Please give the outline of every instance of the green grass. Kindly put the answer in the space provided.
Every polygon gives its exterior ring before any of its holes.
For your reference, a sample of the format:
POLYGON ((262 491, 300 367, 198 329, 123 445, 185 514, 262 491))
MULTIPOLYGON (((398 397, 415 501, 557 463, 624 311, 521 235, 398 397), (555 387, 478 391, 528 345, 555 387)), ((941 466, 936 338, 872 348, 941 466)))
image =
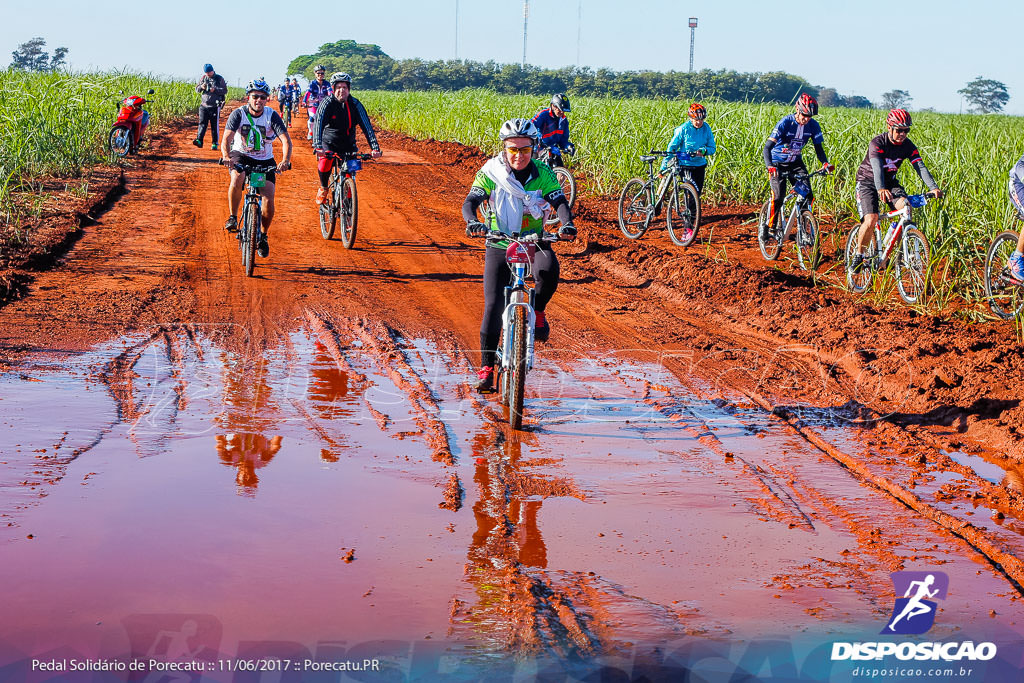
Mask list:
MULTIPOLYGON (((1008 221, 1007 171, 1024 151, 1024 129, 1019 118, 1002 116, 952 115, 915 111, 911 139, 917 144, 928 168, 948 196, 915 216, 934 247, 935 301, 948 302, 953 292, 971 303, 983 293, 978 264, 990 240, 1008 221)), ((646 171, 637 157, 652 149, 664 149, 675 127, 685 120, 689 101, 637 100, 572 97, 571 138, 579 151, 573 163, 588 175, 592 184, 584 191, 615 194, 628 179, 646 171)), ((548 103, 544 97, 499 95, 483 89, 452 92, 387 92, 361 91, 356 95, 386 127, 417 137, 461 142, 494 153, 498 148, 497 131, 502 121, 519 116, 531 116, 548 103)), ((706 179, 705 197, 712 202, 760 204, 770 192, 760 149, 776 122, 793 109, 784 105, 705 101, 719 151, 706 179)), ((843 237, 855 220, 854 175, 864 157, 870 139, 884 130, 885 110, 825 109, 817 118, 825 133, 825 147, 838 172, 833 176, 814 180, 817 210, 827 222, 842 224, 843 237)), ((906 163, 899 175, 909 193, 924 192, 924 185, 906 163)), ((804 157, 811 170, 818 165, 811 148, 804 157)))
POLYGON ((144 95, 151 86, 156 92, 146 109, 151 114, 151 126, 197 110, 200 98, 194 83, 163 80, 150 75, 118 72, 98 73, 28 73, 9 70, 0 71, 0 218, 9 225, 18 223, 27 207, 33 205, 32 196, 41 194, 43 180, 81 178, 91 166, 108 161, 106 138, 123 98, 131 94, 144 95))

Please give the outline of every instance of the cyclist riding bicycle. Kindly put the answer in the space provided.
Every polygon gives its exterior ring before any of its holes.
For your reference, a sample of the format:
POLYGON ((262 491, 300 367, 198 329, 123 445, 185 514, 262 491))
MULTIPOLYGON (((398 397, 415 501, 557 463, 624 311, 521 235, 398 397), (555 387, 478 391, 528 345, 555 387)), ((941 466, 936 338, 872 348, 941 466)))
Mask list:
MULTIPOLYGON (((558 147, 569 154, 573 154, 575 149, 569 140, 568 120, 566 114, 570 112, 570 103, 568 97, 564 94, 557 94, 552 97, 549 107, 542 110, 532 119, 540 134, 540 147, 558 147)), ((561 155, 552 154, 551 159, 552 165, 563 166, 561 155)))
POLYGON ((315 80, 311 81, 304 97, 304 104, 307 109, 308 118, 307 129, 308 127, 307 140, 313 140, 313 125, 316 117, 318 104, 325 98, 331 95, 331 84, 324 79, 326 69, 324 65, 317 65, 314 72, 316 77, 315 80))
MULTIPOLYGON (((707 163, 706 157, 716 152, 714 135, 706 121, 707 112, 704 106, 695 102, 689 107, 688 114, 689 120, 675 129, 673 136, 665 151, 690 154, 690 159, 676 159, 679 166, 689 173, 693 180, 699 194, 702 193, 705 178, 707 163)), ((661 164, 661 172, 667 171, 669 158, 665 157, 661 164)))
MULTIPOLYGON (((1024 222, 1024 156, 1010 169, 1009 190, 1010 197, 1017 211, 1020 220, 1024 222)), ((1019 233, 1017 246, 1008 263, 1012 276, 1018 280, 1024 280, 1024 228, 1019 233)))
POLYGON ((231 179, 228 192, 229 218, 225 224, 226 231, 237 229, 237 214, 245 186, 245 176, 234 168, 235 164, 257 167, 266 174, 266 185, 259 190, 264 199, 262 203, 262 218, 263 232, 257 245, 257 253, 262 257, 267 257, 269 250, 267 235, 275 210, 276 171, 284 172, 291 167, 292 142, 286 127, 279 114, 266 106, 271 89, 265 81, 258 79, 249 82, 247 89, 248 100, 246 104, 234 110, 229 117, 226 124, 222 157, 222 163, 231 167, 231 179), (281 137, 284 157, 280 163, 276 163, 273 154, 273 141, 281 137))
POLYGON ((908 160, 929 189, 929 194, 939 198, 943 194, 926 167, 916 146, 907 138, 912 124, 912 117, 905 109, 892 109, 887 116, 887 132, 879 135, 871 140, 865 157, 856 174, 856 196, 858 211, 862 221, 858 237, 857 252, 850 265, 853 272, 859 272, 865 263, 864 253, 873 235, 879 219, 880 200, 895 209, 902 209, 906 204, 907 193, 897 180, 896 175, 903 161, 908 160))
MULTIPOLYGON (((559 231, 560 239, 571 240, 577 236, 569 207, 560 185, 551 169, 533 159, 533 153, 539 144, 539 131, 529 119, 518 118, 504 122, 499 132, 504 151, 489 160, 477 174, 462 208, 468 235, 481 236, 493 231, 508 235, 542 234, 546 210, 556 211, 562 226, 559 231), (486 199, 491 207, 487 226, 477 220, 476 211, 486 199)), ((493 391, 495 355, 502 325, 504 289, 511 282, 511 272, 505 262, 505 252, 509 244, 508 239, 490 243, 485 250, 484 277, 484 313, 480 334, 481 362, 476 389, 484 394, 493 391)), ((538 241, 532 268, 535 284, 536 341, 546 341, 551 332, 544 312, 558 285, 559 263, 549 244, 538 241)))
POLYGON ((813 203, 813 196, 808 179, 808 172, 802 158, 802 151, 808 141, 812 142, 816 155, 824 170, 831 172, 835 167, 829 162, 823 146, 823 135, 819 124, 813 118, 818 112, 818 102, 810 95, 804 92, 796 101, 793 114, 788 115, 779 121, 763 147, 763 156, 769 176, 772 196, 771 200, 770 223, 760 226, 763 239, 767 240, 777 224, 786 192, 787 179, 807 189, 807 199, 813 203))
POLYGON ((279 85, 275 90, 275 97, 278 103, 278 111, 283 114, 283 107, 289 102, 291 97, 289 80, 286 78, 283 84, 279 85))
POLYGON ((318 158, 318 171, 320 183, 316 199, 317 204, 323 204, 327 197, 327 190, 334 161, 326 152, 332 152, 342 156, 356 152, 356 128, 361 127, 371 149, 373 157, 377 158, 382 155, 374 130, 364 107, 356 98, 350 96, 351 76, 343 71, 332 74, 330 81, 332 92, 330 96, 321 101, 314 124, 314 137, 313 146, 318 158))

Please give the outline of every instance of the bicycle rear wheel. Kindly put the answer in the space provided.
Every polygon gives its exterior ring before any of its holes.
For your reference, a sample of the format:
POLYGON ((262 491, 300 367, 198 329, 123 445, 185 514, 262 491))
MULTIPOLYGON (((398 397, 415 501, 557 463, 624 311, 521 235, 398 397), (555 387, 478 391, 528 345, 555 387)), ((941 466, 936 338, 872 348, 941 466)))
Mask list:
POLYGON ((666 224, 672 242, 679 246, 688 247, 695 241, 699 225, 701 211, 699 196, 695 187, 688 181, 678 183, 676 190, 668 200, 668 205, 666 213, 666 224))
POLYGON ((1007 266, 1009 258, 1016 248, 1018 233, 1010 231, 1005 231, 996 236, 988 250, 985 263, 985 289, 991 310, 1002 319, 1011 319, 1024 313, 1024 286, 1011 277, 1007 266))
POLYGON ((256 253, 256 249, 259 236, 260 225, 259 204, 253 201, 247 201, 243 213, 242 261, 245 274, 248 278, 253 275, 256 253))
POLYGON ((330 240, 334 233, 340 211, 340 204, 337 200, 336 179, 332 177, 327 198, 319 207, 319 218, 322 237, 326 240, 330 240))
MULTIPOLYGON (((763 257, 769 261, 777 259, 781 252, 783 244, 782 237, 784 230, 781 225, 777 224, 774 230, 769 229, 766 238, 763 227, 770 224, 771 201, 770 200, 763 205, 759 216, 757 228, 757 235, 759 247, 763 257)), ((781 224, 782 218, 780 215, 779 221, 781 224)))
POLYGON ((920 302, 927 292, 930 263, 930 247, 926 237, 920 230, 912 226, 908 226, 904 231, 901 244, 894 258, 894 265, 897 281, 897 287, 901 297, 907 304, 914 304, 920 302))
POLYGON ((873 235, 865 252, 865 257, 868 261, 863 266, 859 272, 855 273, 852 269, 853 258, 859 253, 857 247, 860 225, 851 228, 848 238, 845 251, 845 266, 848 288, 855 293, 862 293, 870 286, 873 274, 876 250, 877 246, 873 235))
POLYGON ((798 258, 800 265, 804 270, 815 271, 820 261, 820 238, 818 225, 811 211, 805 209, 800 216, 796 237, 798 258))
MULTIPOLYGON (((560 166, 552 169, 562 189, 569 206, 570 210, 573 208, 576 196, 576 185, 575 180, 571 173, 565 168, 560 166)), ((554 212, 545 222, 546 225, 552 225, 558 223, 559 220, 554 212)))
POLYGON ((527 329, 528 320, 525 306, 520 305, 513 308, 511 331, 512 338, 511 351, 511 358, 507 359, 508 385, 508 396, 509 422, 512 429, 519 430, 522 425, 526 375, 527 329))
POLYGON ((653 213, 653 209, 645 182, 639 178, 633 178, 627 182, 622 191, 618 204, 618 218, 620 229, 627 238, 638 239, 647 231, 653 213))
POLYGON ((341 241, 345 248, 352 248, 356 236, 358 215, 358 203, 355 179, 351 177, 345 177, 341 187, 341 210, 342 226, 341 241))

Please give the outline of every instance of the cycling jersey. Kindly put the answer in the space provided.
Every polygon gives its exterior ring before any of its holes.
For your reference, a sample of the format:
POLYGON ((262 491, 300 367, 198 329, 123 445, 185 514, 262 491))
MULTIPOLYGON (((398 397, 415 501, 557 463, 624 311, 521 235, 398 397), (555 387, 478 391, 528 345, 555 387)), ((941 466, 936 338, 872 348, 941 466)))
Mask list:
POLYGON ((232 150, 259 161, 273 160, 272 144, 274 139, 287 133, 287 129, 279 114, 268 106, 264 107, 263 111, 259 116, 255 116, 248 112, 248 105, 244 105, 231 112, 225 127, 225 131, 237 131, 232 141, 232 150))
POLYGON ((327 81, 319 82, 313 79, 308 86, 306 96, 307 107, 316 108, 319 102, 332 94, 332 89, 330 85, 327 81))
POLYGON ((887 132, 872 139, 865 157, 856 174, 856 180, 860 185, 873 187, 878 190, 900 186, 895 177, 903 160, 909 160, 915 170, 931 191, 938 187, 925 165, 916 146, 908 138, 899 144, 894 143, 887 132))
MULTIPOLYGON (((570 221, 570 215, 563 191, 553 171, 544 164, 531 160, 530 165, 522 171, 512 173, 527 192, 539 191, 541 195, 558 213, 563 224, 570 221)), ((482 170, 477 174, 463 207, 463 217, 469 222, 475 220, 475 210, 483 200, 490 198, 496 187, 495 181, 482 170)), ((524 212, 519 234, 543 233, 544 218, 534 218, 530 212, 524 212)), ((495 214, 490 213, 488 229, 508 234, 516 228, 502 229, 495 214)), ((509 244, 507 240, 489 244, 488 246, 505 249, 509 244)))
POLYGON ((820 126, 817 121, 812 118, 805 124, 799 124, 794 114, 790 114, 779 121, 767 141, 763 149, 763 154, 766 166, 770 167, 782 163, 791 163, 800 159, 805 145, 810 140, 814 146, 816 154, 820 162, 825 164, 828 160, 823 147, 823 136, 820 126))
MULTIPOLYGON (((714 135, 706 121, 700 128, 693 127, 692 122, 688 120, 675 129, 673 136, 665 151, 693 153, 699 151, 705 155, 715 154, 716 150, 714 135)), ((677 161, 681 166, 696 167, 704 166, 708 163, 704 156, 695 156, 688 159, 677 161)), ((663 171, 668 166, 668 157, 662 160, 661 167, 663 171)))
POLYGON ((332 94, 318 105, 314 128, 313 148, 330 150, 340 154, 350 153, 356 151, 356 126, 361 127, 372 150, 380 151, 374 130, 364 107, 355 97, 349 96, 344 102, 340 101, 332 94))
POLYGON ((1009 194, 1019 214, 1024 218, 1024 156, 1011 168, 1009 175, 1009 194))
POLYGON ((568 120, 566 116, 556 117, 552 114, 550 108, 546 108, 537 114, 532 120, 537 127, 541 134, 540 146, 545 147, 557 146, 564 149, 569 143, 569 135, 568 120))
POLYGON ((1011 178, 1020 183, 1024 183, 1024 156, 1022 156, 1011 169, 1009 174, 1011 178))

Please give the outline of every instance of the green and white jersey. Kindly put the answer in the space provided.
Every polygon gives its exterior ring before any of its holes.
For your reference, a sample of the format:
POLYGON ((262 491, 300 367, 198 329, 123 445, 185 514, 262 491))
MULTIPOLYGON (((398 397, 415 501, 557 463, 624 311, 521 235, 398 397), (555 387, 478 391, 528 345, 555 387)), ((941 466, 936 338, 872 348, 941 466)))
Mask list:
MULTIPOLYGON (((564 195, 562 189, 554 173, 547 165, 531 160, 528 177, 522 188, 528 192, 539 192, 541 197, 550 202, 564 195)), ((528 211, 524 211, 521 226, 501 226, 497 213, 492 210, 486 218, 488 229, 508 234, 516 232, 523 234, 543 233, 544 217, 536 218, 528 211)), ((496 182, 482 170, 477 173, 471 188, 481 191, 490 199, 496 188, 496 182)), ((509 241, 504 240, 487 245, 496 248, 507 248, 509 241)))

